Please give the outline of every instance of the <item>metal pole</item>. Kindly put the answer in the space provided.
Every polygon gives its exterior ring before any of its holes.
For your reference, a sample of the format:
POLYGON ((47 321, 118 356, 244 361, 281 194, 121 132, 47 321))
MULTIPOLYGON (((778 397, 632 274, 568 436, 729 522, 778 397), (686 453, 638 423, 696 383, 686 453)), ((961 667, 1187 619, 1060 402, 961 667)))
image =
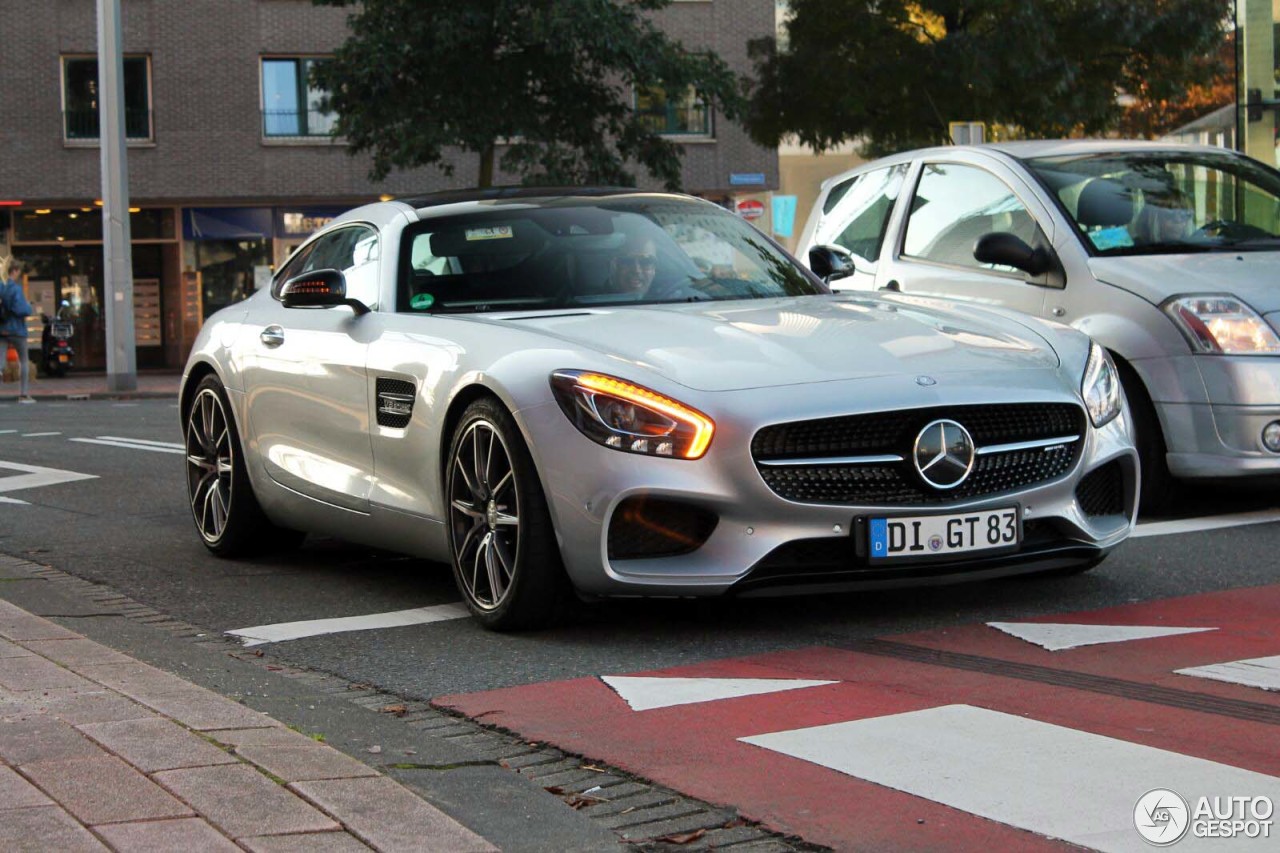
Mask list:
POLYGON ((98 36, 99 128, 103 208, 103 222, 107 349, 107 388, 111 391, 131 391, 137 388, 130 230, 127 163, 126 159, 121 11, 120 0, 97 0, 98 36))

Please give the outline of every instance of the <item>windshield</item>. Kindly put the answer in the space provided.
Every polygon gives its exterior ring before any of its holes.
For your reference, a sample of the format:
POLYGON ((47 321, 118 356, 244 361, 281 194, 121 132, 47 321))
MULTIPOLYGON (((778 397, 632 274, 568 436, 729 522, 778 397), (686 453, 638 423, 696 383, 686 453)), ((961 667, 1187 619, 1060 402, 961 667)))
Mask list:
POLYGON ((610 199, 558 199, 535 207, 526 202, 488 202, 482 212, 428 219, 406 230, 402 251, 398 310, 408 312, 481 312, 764 298, 824 293, 826 289, 753 227, 711 203, 651 196, 610 199))
POLYGON ((1059 201, 1078 226, 1081 237, 1094 253, 1102 256, 1280 249, 1280 175, 1256 162, 1228 153, 1158 152, 1113 153, 1029 159, 1026 164, 1059 201))

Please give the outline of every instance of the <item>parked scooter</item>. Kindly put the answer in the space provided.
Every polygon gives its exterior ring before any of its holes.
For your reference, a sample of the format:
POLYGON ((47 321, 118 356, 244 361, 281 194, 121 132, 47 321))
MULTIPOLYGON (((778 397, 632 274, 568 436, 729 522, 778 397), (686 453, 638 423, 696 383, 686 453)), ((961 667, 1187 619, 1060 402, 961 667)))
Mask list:
POLYGON ((45 314, 42 319, 44 326, 42 332, 40 365, 44 374, 51 377, 63 377, 74 365, 75 352, 71 342, 74 332, 74 324, 66 320, 52 320, 45 314))

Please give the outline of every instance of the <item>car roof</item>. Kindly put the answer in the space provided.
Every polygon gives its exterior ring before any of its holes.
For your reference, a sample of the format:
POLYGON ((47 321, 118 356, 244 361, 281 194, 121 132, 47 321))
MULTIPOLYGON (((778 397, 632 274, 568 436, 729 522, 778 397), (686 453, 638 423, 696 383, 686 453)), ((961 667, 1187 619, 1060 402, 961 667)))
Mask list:
POLYGON ((527 207, 549 206, 574 203, 581 200, 615 197, 654 197, 711 204, 695 197, 677 193, 648 191, 630 187, 554 187, 501 186, 497 187, 448 190, 375 202, 347 211, 333 221, 333 225, 358 221, 382 224, 405 214, 416 214, 419 219, 445 214, 451 215, 484 210, 493 203, 511 202, 527 207))

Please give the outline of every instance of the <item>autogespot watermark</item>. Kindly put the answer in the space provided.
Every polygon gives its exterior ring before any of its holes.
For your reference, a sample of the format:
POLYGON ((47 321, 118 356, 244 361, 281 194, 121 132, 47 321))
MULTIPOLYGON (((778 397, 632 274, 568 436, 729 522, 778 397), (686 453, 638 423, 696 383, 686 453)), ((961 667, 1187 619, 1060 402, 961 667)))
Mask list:
POLYGON ((1193 809, 1180 794, 1168 789, 1152 789, 1139 798, 1134 809, 1134 824, 1143 839, 1155 846, 1167 846, 1176 843, 1188 834, 1198 838, 1271 838, 1274 804, 1268 796, 1200 796, 1193 809))

